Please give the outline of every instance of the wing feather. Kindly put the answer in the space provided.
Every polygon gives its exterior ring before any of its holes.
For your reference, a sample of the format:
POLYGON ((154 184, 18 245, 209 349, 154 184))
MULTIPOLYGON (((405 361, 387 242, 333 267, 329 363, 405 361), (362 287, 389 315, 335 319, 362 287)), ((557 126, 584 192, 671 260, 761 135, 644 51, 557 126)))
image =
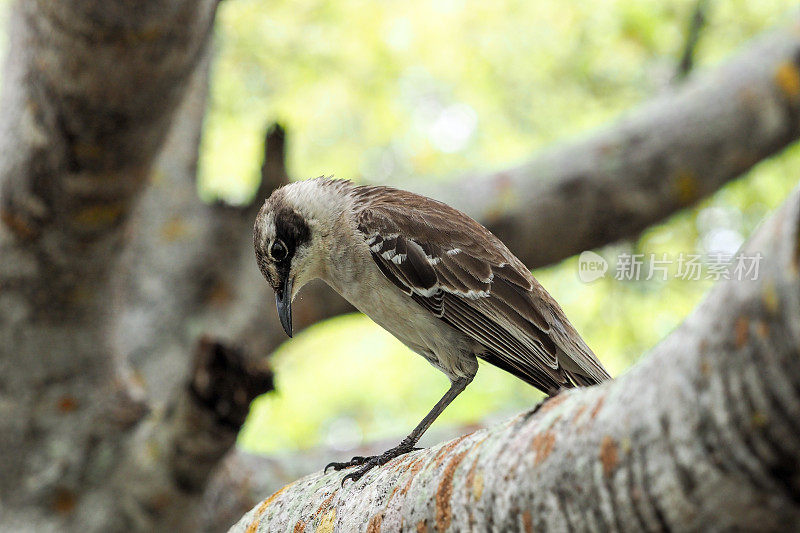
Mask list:
POLYGON ((484 346, 486 352, 478 355, 548 393, 553 393, 564 387, 597 383, 610 377, 592 352, 567 320, 559 306, 533 277, 524 265, 491 233, 472 219, 443 203, 407 192, 386 187, 356 187, 353 193, 356 200, 356 224, 369 246, 374 260, 384 275, 425 309, 484 346))

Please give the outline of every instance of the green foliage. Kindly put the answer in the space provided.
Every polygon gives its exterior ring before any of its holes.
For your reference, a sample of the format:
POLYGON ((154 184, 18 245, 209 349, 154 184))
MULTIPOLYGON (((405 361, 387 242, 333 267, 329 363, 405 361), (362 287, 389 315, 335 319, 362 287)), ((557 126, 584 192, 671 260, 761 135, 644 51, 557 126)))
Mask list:
MULTIPOLYGON (((464 172, 508 166, 530 156, 536 149, 597 127, 658 92, 671 82, 695 1, 683 0, 669 2, 606 0, 587 2, 558 0, 475 2, 461 0, 386 2, 303 0, 296 1, 228 0, 220 5, 210 110, 201 155, 201 193, 207 198, 222 196, 233 202, 249 200, 259 173, 263 128, 277 118, 288 126, 290 175, 301 177, 328 175, 401 185, 412 176, 433 176, 440 180, 464 172)), ((240 441, 246 448, 265 451, 406 434, 448 387, 445 378, 364 317, 348 316, 322 324, 298 336, 275 356, 279 391, 258 400, 240 441)), ((576 258, 536 273, 614 375, 622 371, 680 322, 702 298, 711 281, 615 281, 609 277, 586 285, 576 277, 576 258)), ((672 254, 709 252, 713 236, 724 230, 728 240, 746 237, 766 214, 780 203, 796 181, 800 152, 795 148, 760 167, 700 206, 648 231, 638 242, 618 245, 600 252, 610 258, 623 251, 672 254)), ((696 55, 697 69, 720 61, 751 36, 780 21, 795 2, 730 0, 712 3, 696 55)), ((483 364, 475 383, 444 413, 441 423, 472 422, 498 411, 514 411, 533 404, 541 395, 503 372, 483 364)), ((274 312, 266 301, 263 312, 274 312)))

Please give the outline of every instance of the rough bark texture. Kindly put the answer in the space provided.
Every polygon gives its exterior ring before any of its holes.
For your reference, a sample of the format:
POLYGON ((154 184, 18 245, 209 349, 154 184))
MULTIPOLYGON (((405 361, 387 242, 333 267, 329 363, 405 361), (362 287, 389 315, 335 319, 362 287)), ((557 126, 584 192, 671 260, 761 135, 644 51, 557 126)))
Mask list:
MULTIPOLYGON (((204 514, 203 523, 209 531, 226 531, 248 511, 266 496, 275 492, 284 486, 319 469, 331 461, 346 461, 356 455, 377 455, 397 444, 397 438, 392 438, 368 442, 348 450, 340 447, 322 447, 269 455, 252 454, 241 450, 228 454, 206 489, 203 506, 204 514)), ((484 427, 478 423, 462 426, 434 427, 426 433, 420 446, 443 442, 484 427)), ((500 420, 496 417, 493 422, 500 420)))
POLYGON ((427 450, 410 453, 368 473, 361 481, 339 486, 345 472, 311 475, 281 489, 250 511, 231 531, 499 531, 784 531, 789 524, 800 524, 800 352, 800 192, 795 192, 784 206, 753 237, 744 250, 764 255, 757 281, 727 281, 718 285, 682 326, 656 347, 645 360, 616 380, 593 388, 568 391, 545 404, 537 413, 527 412, 488 430, 481 430, 427 450))
MULTIPOLYGON (((109 331, 115 305, 110 277, 126 236, 124 223, 148 177, 177 110, 206 53, 216 5, 214 0, 109 3, 94 0, 52 1, 20 1, 13 9, 10 25, 10 54, 6 64, 0 134, 3 157, 0 163, 0 452, 0 497, 3 528, 18 530, 104 530, 157 527, 166 514, 164 505, 187 494, 175 480, 163 485, 132 465, 154 461, 145 446, 136 447, 137 438, 166 432, 148 431, 150 408, 142 389, 115 348, 109 331), (122 475, 126 471, 139 471, 146 500, 127 490, 135 478, 122 475)), ((191 410, 182 410, 173 427, 190 424, 191 410)), ((189 389, 174 383, 176 403, 189 389)), ((177 438, 165 442, 173 447, 177 438)))

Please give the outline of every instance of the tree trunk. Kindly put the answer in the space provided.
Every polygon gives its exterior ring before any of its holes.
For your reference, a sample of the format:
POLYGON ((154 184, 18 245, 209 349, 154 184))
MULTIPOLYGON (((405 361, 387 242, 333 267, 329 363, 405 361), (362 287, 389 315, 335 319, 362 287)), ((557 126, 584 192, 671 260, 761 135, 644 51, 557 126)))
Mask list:
MULTIPOLYGON (((135 499, 134 479, 120 476, 134 462, 152 459, 146 438, 149 407, 140 385, 115 350, 109 328, 115 304, 109 277, 126 237, 124 223, 147 180, 177 110, 207 50, 216 6, 216 0, 111 3, 96 0, 26 1, 15 4, 10 21, 10 54, 6 64, 0 130, 3 157, 0 161, 0 361, 0 496, 4 527, 16 530, 114 530, 157 525, 180 492, 178 483, 162 484, 151 476, 146 482, 163 490, 147 491, 147 500, 135 499)), ((173 429, 190 423, 192 412, 178 409, 173 429)))
POLYGON ((800 522, 800 358, 800 192, 796 191, 782 208, 752 238, 742 253, 763 255, 756 280, 729 280, 718 285, 682 326, 651 351, 648 357, 620 378, 596 387, 568 390, 546 403, 538 412, 530 411, 492 428, 475 432, 427 450, 412 452, 370 472, 357 482, 340 483, 348 471, 313 474, 281 489, 250 511, 231 531, 428 531, 781 531, 800 522))

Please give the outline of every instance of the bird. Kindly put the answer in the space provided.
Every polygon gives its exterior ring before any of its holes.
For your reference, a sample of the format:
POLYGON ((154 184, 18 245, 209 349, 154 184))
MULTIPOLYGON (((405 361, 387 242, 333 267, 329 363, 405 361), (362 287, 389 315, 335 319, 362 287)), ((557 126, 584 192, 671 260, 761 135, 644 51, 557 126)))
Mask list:
POLYGON ((451 386, 412 432, 396 446, 377 456, 355 457, 351 461, 330 463, 324 471, 359 467, 341 479, 357 481, 372 469, 413 450, 424 433, 449 404, 470 384, 478 370, 478 359, 497 366, 552 397, 567 388, 594 385, 610 379, 609 374, 566 317, 562 309, 533 276, 528 268, 489 230, 465 214, 437 200, 389 186, 357 185, 348 180, 321 177, 291 183, 273 191, 263 204, 254 222, 254 247, 258 267, 275 294, 278 317, 287 335, 292 338, 292 302, 300 288, 316 278, 324 281, 349 302, 448 377, 451 386))

